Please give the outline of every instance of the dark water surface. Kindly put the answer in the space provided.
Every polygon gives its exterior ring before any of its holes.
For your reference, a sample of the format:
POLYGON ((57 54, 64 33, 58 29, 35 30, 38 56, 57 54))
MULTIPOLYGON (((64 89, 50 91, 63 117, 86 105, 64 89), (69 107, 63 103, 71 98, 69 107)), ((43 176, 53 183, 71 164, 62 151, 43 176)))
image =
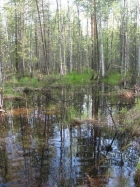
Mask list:
POLYGON ((121 118, 116 121, 114 117, 115 114, 119 114, 122 105, 119 104, 118 99, 108 94, 109 91, 104 88, 87 88, 57 88, 50 90, 44 90, 42 93, 34 92, 27 94, 23 94, 23 100, 4 100, 4 108, 6 111, 4 118, 1 120, 0 129, 0 187, 91 187, 134 187, 133 177, 138 160, 138 153, 136 150, 136 142, 126 134, 118 132, 118 125, 121 125, 121 118), (71 123, 71 118, 77 118, 71 123))

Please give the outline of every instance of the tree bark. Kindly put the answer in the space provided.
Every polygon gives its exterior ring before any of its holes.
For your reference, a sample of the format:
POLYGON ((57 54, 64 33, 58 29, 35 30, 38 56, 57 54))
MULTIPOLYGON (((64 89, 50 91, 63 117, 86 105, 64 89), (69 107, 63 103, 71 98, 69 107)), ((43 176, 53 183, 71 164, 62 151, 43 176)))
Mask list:
MULTIPOLYGON (((46 41, 46 39, 43 32, 43 28, 41 20, 40 10, 39 9, 39 5, 37 0, 35 0, 38 14, 40 28, 41 36, 43 50, 44 58, 45 66, 45 70, 48 75, 49 75, 49 72, 47 60, 48 60, 47 57, 46 41)), ((42 6, 42 10, 43 12, 43 8, 42 6)), ((43 0, 42 0, 42 4, 43 2, 43 0)))

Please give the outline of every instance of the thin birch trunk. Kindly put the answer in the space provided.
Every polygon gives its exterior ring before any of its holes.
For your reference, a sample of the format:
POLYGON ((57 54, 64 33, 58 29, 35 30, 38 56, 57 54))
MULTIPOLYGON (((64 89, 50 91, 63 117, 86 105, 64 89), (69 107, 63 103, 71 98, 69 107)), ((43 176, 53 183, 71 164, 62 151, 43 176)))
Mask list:
POLYGON ((82 72, 82 60, 81 47, 82 43, 81 38, 81 29, 80 16, 80 12, 78 3, 77 2, 77 7, 78 21, 78 55, 77 53, 78 57, 78 65, 79 67, 78 68, 80 72, 81 74, 82 72))
POLYGON ((86 65, 89 72, 91 65, 90 67, 89 56, 89 44, 88 40, 89 34, 89 22, 87 17, 86 29, 87 27, 86 34, 86 42, 87 40, 86 47, 86 65))
POLYGON ((126 0, 124 0, 124 7, 126 10, 126 12, 124 16, 124 26, 125 24, 124 31, 124 87, 126 87, 126 81, 127 71, 129 67, 129 47, 128 32, 128 1, 126 0))
POLYGON ((22 74, 24 77, 25 65, 25 23, 24 18, 25 14, 24 16, 25 13, 24 8, 25 8, 23 4, 23 14, 22 27, 21 36, 22 34, 22 74))
POLYGON ((100 19, 100 37, 101 45, 100 43, 101 53, 101 73, 104 78, 105 75, 105 67, 104 56, 104 52, 103 39, 102 28, 101 17, 100 19))
POLYGON ((49 73, 47 61, 48 60, 47 57, 47 53, 46 49, 45 38, 44 34, 43 29, 41 18, 39 7, 39 5, 37 0, 35 0, 38 14, 40 28, 41 36, 43 50, 44 58, 45 66, 45 70, 48 75, 49 73))
POLYGON ((68 11, 68 38, 69 44, 68 42, 69 50, 68 48, 69 54, 69 62, 70 72, 72 72, 73 68, 73 58, 72 60, 73 52, 72 44, 71 29, 71 24, 70 13, 69 0, 67 0, 67 4, 68 8, 67 7, 68 11))
MULTIPOLYGON (((138 49, 138 53, 137 51, 138 57, 138 63, 137 61, 138 65, 138 80, 140 77, 140 37, 139 35, 137 41, 138 49)), ((139 0, 137 0, 137 31, 139 32, 140 31, 139 26, 140 28, 140 7, 139 0)), ((139 83, 140 85, 140 80, 139 83)))
POLYGON ((61 8, 61 0, 59 5, 58 0, 56 0, 57 8, 58 23, 58 39, 59 53, 59 61, 60 75, 62 75, 63 77, 64 73, 63 67, 62 54, 62 35, 61 30, 62 32, 61 26, 62 28, 61 21, 61 12, 60 14, 61 8))
POLYGON ((18 59, 19 61, 18 56, 18 27, 17 16, 18 18, 17 11, 17 5, 15 0, 15 60, 16 68, 16 72, 18 72, 19 68, 19 62, 18 59))

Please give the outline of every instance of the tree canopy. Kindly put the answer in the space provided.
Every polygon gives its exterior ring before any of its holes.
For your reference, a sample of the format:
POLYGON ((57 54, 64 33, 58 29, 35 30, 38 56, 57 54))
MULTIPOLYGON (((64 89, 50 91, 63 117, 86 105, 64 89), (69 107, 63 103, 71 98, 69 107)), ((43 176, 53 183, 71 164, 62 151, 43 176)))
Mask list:
POLYGON ((2 67, 5 72, 11 72, 20 73, 22 77, 37 71, 48 75, 60 73, 62 76, 68 72, 76 71, 81 73, 86 69, 92 69, 99 74, 98 75, 103 77, 111 72, 118 72, 123 75, 125 80, 128 73, 137 77, 140 76, 140 12, 140 6, 138 0, 76 0, 72 2, 68 0, 65 0, 65 8, 63 5, 64 1, 58 0, 54 2, 49 0, 8 0, 0 10, 0 62, 2 67))

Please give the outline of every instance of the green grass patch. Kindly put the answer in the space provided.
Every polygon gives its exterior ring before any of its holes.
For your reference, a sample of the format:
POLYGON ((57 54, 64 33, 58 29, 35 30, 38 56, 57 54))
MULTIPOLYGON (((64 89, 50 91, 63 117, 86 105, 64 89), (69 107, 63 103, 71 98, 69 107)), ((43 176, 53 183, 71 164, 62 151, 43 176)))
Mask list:
POLYGON ((91 70, 90 72, 86 71, 82 73, 75 72, 71 73, 70 73, 63 77, 61 81, 63 85, 64 84, 68 84, 79 85, 86 84, 90 82, 90 79, 92 75, 92 74, 91 70))
POLYGON ((34 87, 38 87, 38 80, 35 78, 27 77, 23 77, 19 79, 18 85, 23 86, 28 86, 26 87, 30 86, 34 87))
MULTIPOLYGON (((112 86, 117 86, 115 85, 121 84, 124 79, 124 74, 121 74, 117 72, 113 72, 115 73, 112 73, 103 78, 102 77, 102 81, 112 86)), ((127 82, 130 82, 131 80, 131 76, 133 76, 129 73, 128 72, 125 78, 127 82)))
POLYGON ((118 73, 115 73, 108 75, 107 78, 105 78, 104 77, 103 82, 108 83, 108 84, 113 86, 114 85, 118 85, 119 82, 123 79, 123 75, 122 75, 118 73))

